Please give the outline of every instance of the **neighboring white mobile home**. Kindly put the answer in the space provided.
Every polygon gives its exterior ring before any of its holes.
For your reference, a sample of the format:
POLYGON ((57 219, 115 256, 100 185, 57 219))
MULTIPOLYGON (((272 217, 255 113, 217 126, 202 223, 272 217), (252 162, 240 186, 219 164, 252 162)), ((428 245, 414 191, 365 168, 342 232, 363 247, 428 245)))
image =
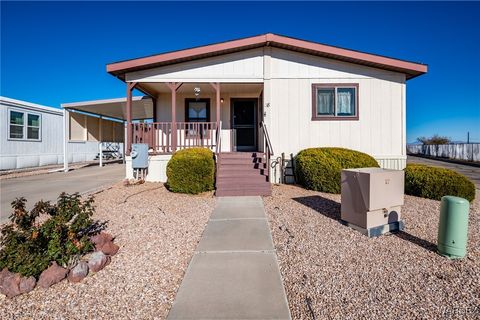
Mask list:
MULTIPOLYGON (((0 170, 10 170, 51 165, 57 165, 64 164, 64 150, 65 142, 64 131, 65 125, 64 110, 0 96, 0 170)), ((99 118, 78 113, 69 118, 70 126, 74 131, 69 133, 67 147, 67 158, 69 163, 90 161, 94 160, 99 152, 99 138, 95 134, 99 127, 99 118)), ((120 138, 123 142, 123 123, 120 123, 120 138)), ((113 127, 113 122, 104 120, 109 124, 113 127)), ((107 140, 116 141, 111 138, 107 140)))
MULTIPOLYGON (((125 118, 127 122, 127 154, 134 142, 148 143, 150 148, 150 164, 146 180, 165 181, 165 165, 174 151, 193 146, 210 147, 216 154, 247 151, 269 163, 281 154, 295 154, 305 148, 327 146, 348 148, 371 154, 383 168, 403 169, 406 164, 406 81, 427 72, 427 65, 271 34, 263 35, 108 64, 107 72, 127 83, 127 96, 125 118), (131 98, 133 88, 144 92, 152 100, 151 123, 134 123, 136 109, 131 98)), ((272 165, 265 169, 268 182, 278 181, 278 176, 271 175, 272 165)), ((127 177, 133 173, 127 164, 127 177)), ((103 114, 99 105, 98 113, 103 114)))

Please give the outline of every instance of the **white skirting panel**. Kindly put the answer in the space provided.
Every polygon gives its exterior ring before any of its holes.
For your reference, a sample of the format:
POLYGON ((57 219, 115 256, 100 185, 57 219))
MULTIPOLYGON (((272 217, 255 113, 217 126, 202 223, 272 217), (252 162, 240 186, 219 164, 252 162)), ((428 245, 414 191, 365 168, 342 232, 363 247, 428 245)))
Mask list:
POLYGON ((406 165, 406 157, 404 156, 398 156, 394 157, 390 156, 386 157, 378 156, 374 156, 381 168, 398 170, 402 170, 405 169, 406 165))
MULTIPOLYGON (((147 173, 146 177, 146 181, 153 182, 166 182, 167 178, 166 171, 167 165, 172 156, 173 155, 154 155, 149 157, 149 164, 147 173)), ((134 178, 132 164, 132 160, 130 156, 126 156, 126 178, 130 179, 134 178)))

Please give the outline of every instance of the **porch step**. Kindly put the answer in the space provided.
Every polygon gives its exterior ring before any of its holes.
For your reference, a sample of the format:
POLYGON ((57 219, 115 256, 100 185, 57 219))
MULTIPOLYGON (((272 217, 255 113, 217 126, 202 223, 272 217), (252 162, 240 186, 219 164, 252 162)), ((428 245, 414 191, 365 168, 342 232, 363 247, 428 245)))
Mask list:
POLYGON ((218 177, 216 182, 217 186, 218 187, 223 185, 232 184, 256 183, 260 183, 263 182, 268 183, 267 177, 263 175, 245 175, 241 177, 237 176, 226 176, 218 177))
POLYGON ((245 170, 261 170, 266 168, 266 165, 262 163, 252 163, 248 162, 242 163, 232 163, 234 164, 220 162, 220 166, 219 168, 220 172, 224 170, 232 171, 245 170))
POLYGON ((264 154, 263 153, 255 152, 224 152, 220 153, 220 159, 235 158, 235 159, 242 158, 263 158, 264 154))
POLYGON ((252 163, 250 164, 259 163, 263 163, 265 160, 261 158, 252 158, 254 157, 251 158, 220 158, 220 162, 222 165, 231 164, 241 164, 252 163), (247 159, 249 160, 247 161, 246 159, 247 159))
POLYGON ((245 178, 261 178, 266 180, 267 176, 264 170, 254 170, 251 169, 247 170, 230 171, 226 170, 220 171, 217 174, 217 179, 226 178, 236 179, 245 178))
POLYGON ((271 195, 271 185, 268 179, 266 170, 267 166, 264 162, 263 153, 251 152, 231 152, 219 154, 219 166, 216 181, 216 196, 244 196, 267 195, 271 195))

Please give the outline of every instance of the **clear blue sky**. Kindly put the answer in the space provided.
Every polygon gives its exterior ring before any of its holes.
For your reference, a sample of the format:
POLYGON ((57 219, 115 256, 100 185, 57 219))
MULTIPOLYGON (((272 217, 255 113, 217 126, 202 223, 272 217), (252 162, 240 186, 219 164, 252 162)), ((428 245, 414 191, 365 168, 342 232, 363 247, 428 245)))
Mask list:
POLYGON ((465 140, 467 130, 475 141, 480 141, 480 3, 414 3, 410 2, 396 3, 340 3, 306 2, 302 3, 268 2, 225 3, 147 2, 139 3, 117 2, 90 2, 86 3, 54 2, 47 3, 9 2, 1 1, 1 95, 57 107, 62 103, 125 96, 125 84, 106 73, 105 63, 269 32, 425 63, 429 64, 429 73, 407 83, 407 141, 412 142, 419 136, 428 136, 436 133, 448 136, 455 140, 465 140))

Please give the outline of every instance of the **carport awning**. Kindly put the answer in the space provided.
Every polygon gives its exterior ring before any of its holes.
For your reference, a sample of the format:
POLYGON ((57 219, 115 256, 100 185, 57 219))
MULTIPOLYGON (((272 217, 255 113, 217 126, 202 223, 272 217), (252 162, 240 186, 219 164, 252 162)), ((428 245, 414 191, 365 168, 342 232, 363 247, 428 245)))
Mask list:
MULTIPOLYGON (((80 111, 100 116, 122 120, 126 120, 126 98, 120 98, 116 99, 97 100, 62 104, 62 107, 66 109, 80 111)), ((153 118, 153 103, 151 98, 144 96, 138 96, 136 97, 132 97, 132 116, 133 120, 139 120, 153 118)))

